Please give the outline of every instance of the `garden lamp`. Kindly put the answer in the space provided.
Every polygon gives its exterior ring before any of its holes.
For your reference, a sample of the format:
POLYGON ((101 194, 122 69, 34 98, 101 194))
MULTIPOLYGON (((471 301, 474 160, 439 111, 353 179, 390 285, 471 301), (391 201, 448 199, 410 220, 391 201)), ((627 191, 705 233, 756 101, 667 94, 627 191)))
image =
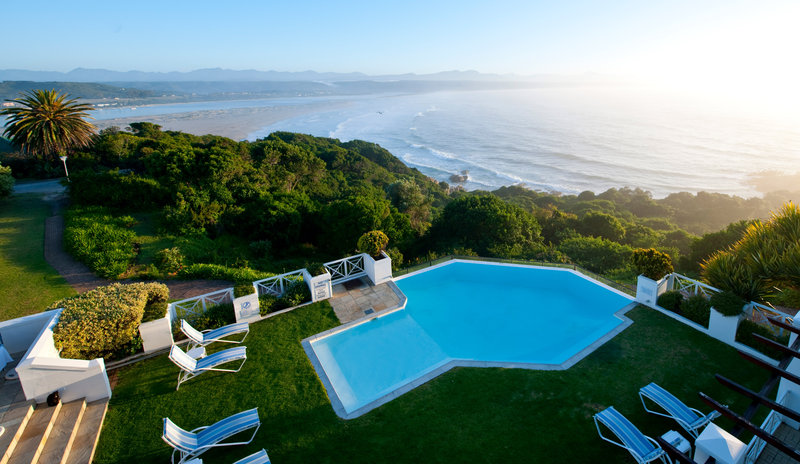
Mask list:
POLYGON ((70 181, 66 163, 67 157, 66 155, 62 155, 59 157, 62 162, 64 166, 65 174, 68 182, 70 181))

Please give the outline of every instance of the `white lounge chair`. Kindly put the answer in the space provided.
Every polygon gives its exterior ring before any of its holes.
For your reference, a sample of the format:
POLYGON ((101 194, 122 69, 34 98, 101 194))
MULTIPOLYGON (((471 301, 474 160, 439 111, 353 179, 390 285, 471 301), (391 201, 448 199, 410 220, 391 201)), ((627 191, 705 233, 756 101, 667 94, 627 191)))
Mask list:
POLYGON ((224 419, 210 426, 199 427, 191 431, 187 431, 176 425, 168 418, 163 418, 163 428, 162 439, 174 449, 171 458, 173 464, 176 453, 180 455, 179 464, 192 459, 209 449, 215 447, 248 444, 253 440, 260 426, 260 422, 256 408, 238 413, 224 419), (223 443, 223 441, 249 429, 255 429, 249 440, 245 441, 223 443))
POLYGON ((673 462, 666 453, 655 440, 642 434, 630 421, 612 407, 608 408, 594 415, 594 420, 599 434, 602 439, 629 451, 639 464, 645 464, 656 460, 660 460, 666 464, 670 464, 673 462), (620 442, 612 440, 604 436, 600 428, 601 423, 614 433, 620 442))
POLYGON ((697 438, 702 428, 721 415, 716 410, 706 415, 696 409, 687 406, 672 394, 655 383, 651 383, 640 389, 639 396, 646 411, 654 414, 673 419, 695 438, 697 438), (649 409, 645 400, 646 398, 660 406, 667 414, 649 409))
POLYGON ((178 378, 178 384, 175 390, 178 390, 181 383, 187 381, 196 376, 208 371, 233 372, 238 372, 241 368, 246 360, 246 347, 235 347, 224 350, 199 359, 195 359, 184 352, 177 345, 173 345, 169 354, 169 359, 181 368, 178 378), (235 369, 224 369, 217 366, 240 360, 241 364, 235 369))
POLYGON ((186 320, 182 319, 180 325, 181 331, 191 340, 189 350, 200 345, 204 347, 214 342, 235 343, 242 343, 249 333, 249 324, 245 322, 231 324, 212 330, 200 331, 191 326, 186 320), (228 336, 244 333, 241 339, 224 339, 228 336))
POLYGON ((265 449, 259 451, 233 463, 234 464, 270 464, 270 460, 265 449))

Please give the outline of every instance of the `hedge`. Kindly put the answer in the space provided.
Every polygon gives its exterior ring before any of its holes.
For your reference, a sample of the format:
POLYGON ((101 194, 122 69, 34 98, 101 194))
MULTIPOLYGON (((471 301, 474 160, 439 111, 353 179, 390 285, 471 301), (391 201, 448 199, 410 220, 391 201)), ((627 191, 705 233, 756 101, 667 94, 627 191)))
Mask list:
POLYGON ((56 348, 61 349, 61 357, 76 359, 90 359, 109 356, 133 340, 136 335, 144 314, 145 307, 154 303, 167 302, 169 291, 166 285, 158 283, 143 283, 123 284, 115 283, 55 302, 50 308, 64 308, 54 331, 54 340, 56 348))
POLYGON ((67 213, 64 234, 64 248, 77 259, 87 265, 93 272, 102 277, 116 279, 128 269, 138 255, 135 248, 136 234, 130 229, 136 221, 130 216, 116 216, 102 208, 92 208, 73 208, 67 213))
POLYGON ((193 264, 183 267, 178 273, 178 277, 184 279, 199 279, 226 280, 236 282, 250 282, 274 276, 276 274, 260 271, 245 267, 239 268, 235 268, 214 264, 193 264))

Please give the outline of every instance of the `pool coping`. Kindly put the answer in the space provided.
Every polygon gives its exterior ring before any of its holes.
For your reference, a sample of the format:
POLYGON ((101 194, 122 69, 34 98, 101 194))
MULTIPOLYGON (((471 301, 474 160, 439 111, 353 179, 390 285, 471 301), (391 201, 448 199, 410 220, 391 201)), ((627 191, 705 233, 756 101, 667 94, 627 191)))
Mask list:
POLYGON ((630 300, 629 304, 615 312, 613 316, 621 320, 620 324, 560 364, 526 363, 517 362, 479 361, 453 358, 438 367, 359 408, 348 413, 335 390, 311 344, 315 341, 390 314, 405 308, 408 299, 395 283, 394 279, 386 282, 400 299, 398 305, 366 316, 362 318, 302 339, 301 344, 325 389, 334 411, 341 418, 347 420, 359 417, 376 408, 393 400, 456 367, 505 368, 515 368, 533 370, 566 370, 573 366, 634 323, 625 314, 639 304, 629 295, 572 269, 556 268, 530 265, 454 259, 421 270, 410 273, 395 280, 399 280, 446 265, 458 262, 564 271, 574 273, 630 300))

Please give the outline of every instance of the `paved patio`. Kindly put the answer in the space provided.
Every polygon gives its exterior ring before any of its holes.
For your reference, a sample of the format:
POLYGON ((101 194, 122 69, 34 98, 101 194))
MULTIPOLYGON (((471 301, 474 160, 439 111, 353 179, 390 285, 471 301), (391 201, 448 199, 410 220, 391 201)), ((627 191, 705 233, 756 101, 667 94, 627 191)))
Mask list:
MULTIPOLYGON (((794 459, 781 452, 772 446, 768 444, 755 462, 755 464, 793 464, 797 462, 794 459)), ((790 446, 800 449, 800 432, 785 424, 781 424, 773 435, 790 446)))
POLYGON ((371 285, 366 278, 362 278, 333 286, 333 296, 329 301, 334 310, 337 317, 342 324, 354 321, 376 312, 397 306, 400 302, 400 297, 387 282, 376 286, 371 285))

